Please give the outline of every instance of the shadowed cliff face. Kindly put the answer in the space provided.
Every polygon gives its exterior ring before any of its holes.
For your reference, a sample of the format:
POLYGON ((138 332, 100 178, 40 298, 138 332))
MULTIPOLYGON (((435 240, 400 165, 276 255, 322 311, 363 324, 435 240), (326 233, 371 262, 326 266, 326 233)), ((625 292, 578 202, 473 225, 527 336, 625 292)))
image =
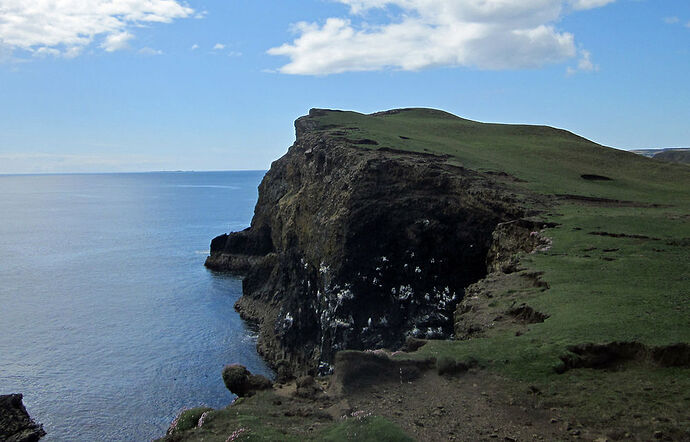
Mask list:
POLYGON ((485 175, 447 164, 443 157, 364 149, 318 131, 309 116, 296 121, 298 139, 286 155, 274 163, 261 184, 255 213, 250 229, 214 238, 207 267, 244 273, 243 294, 236 307, 245 318, 260 323, 259 350, 272 364, 287 358, 298 371, 328 371, 336 352, 343 349, 397 348, 407 336, 426 338, 446 338, 453 332, 453 313, 466 287, 486 275, 486 259, 495 227, 501 222, 518 218, 524 215, 508 189, 485 175))
POLYGON ((22 402, 23 398, 22 394, 12 394, 8 395, 0 395, 0 441, 17 442, 33 442, 38 441, 47 434, 43 429, 42 425, 36 423, 31 419, 22 402))

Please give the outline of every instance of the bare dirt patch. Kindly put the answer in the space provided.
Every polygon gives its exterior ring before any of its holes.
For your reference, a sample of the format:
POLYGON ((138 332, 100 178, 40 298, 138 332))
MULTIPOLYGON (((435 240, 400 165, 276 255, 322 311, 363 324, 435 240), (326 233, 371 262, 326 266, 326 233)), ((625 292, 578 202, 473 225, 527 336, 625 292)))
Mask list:
POLYGON ((610 207, 625 207, 648 208, 660 208, 671 207, 671 206, 659 204, 622 200, 603 198, 580 195, 568 194, 557 194, 556 197, 561 200, 569 201, 573 201, 584 204, 593 206, 610 207))
POLYGON ((529 398, 518 399, 510 395, 501 379, 480 370, 470 370, 467 374, 456 376, 439 376, 434 370, 428 370, 415 380, 401 383, 395 378, 390 382, 373 384, 367 387, 363 386, 358 393, 347 397, 347 401, 352 409, 383 416, 399 425, 409 434, 421 441, 445 441, 452 440, 475 441, 488 440, 511 441, 546 440, 571 440, 571 432, 577 433, 576 438, 586 436, 586 430, 571 426, 564 422, 557 410, 545 410, 536 408, 529 398))
POLYGON ((603 236, 617 238, 643 239, 648 240, 660 241, 660 238, 651 237, 644 235, 631 234, 619 233, 614 233, 602 231, 594 231, 592 232, 588 232, 588 234, 598 236, 603 236))
POLYGON ((521 304, 521 305, 508 311, 508 314, 521 323, 527 324, 542 323, 550 316, 535 310, 531 307, 525 304, 521 304))
POLYGON ((690 344, 680 343, 667 346, 653 347, 637 342, 614 342, 606 344, 584 344, 568 347, 569 353, 560 357, 562 363, 556 369, 560 374, 572 369, 583 368, 621 370, 628 364, 634 362, 651 364, 663 367, 690 367, 690 344))

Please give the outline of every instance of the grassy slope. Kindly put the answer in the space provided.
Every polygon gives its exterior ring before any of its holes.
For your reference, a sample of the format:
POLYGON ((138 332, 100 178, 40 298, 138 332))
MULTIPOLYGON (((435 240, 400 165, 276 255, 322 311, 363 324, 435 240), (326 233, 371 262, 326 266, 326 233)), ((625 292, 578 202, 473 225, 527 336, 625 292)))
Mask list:
POLYGON ((380 144, 359 146, 372 149, 387 148, 449 155, 448 162, 481 171, 504 171, 527 182, 519 185, 542 194, 571 194, 660 205, 664 207, 609 207, 564 201, 547 218, 561 225, 545 233, 555 241, 551 250, 524 258, 523 265, 542 272, 551 289, 546 291, 528 290, 522 296, 527 303, 551 316, 545 323, 532 325, 529 332, 519 338, 511 332, 498 332, 486 338, 463 342, 434 342, 423 348, 420 355, 449 355, 460 359, 470 355, 514 380, 537 385, 545 392, 543 402, 571 406, 575 415, 583 421, 608 425, 618 423, 629 428, 650 426, 649 417, 658 411, 670 415, 668 425, 690 430, 685 412, 690 404, 690 378, 687 369, 665 369, 641 366, 618 372, 575 370, 559 376, 552 369, 568 345, 591 342, 604 343, 621 340, 661 345, 690 341, 690 171, 687 166, 658 162, 635 154, 604 147, 565 131, 546 127, 488 124, 465 120, 440 111, 416 109, 396 113, 368 116, 351 112, 329 112, 318 120, 326 131, 346 131, 348 140, 373 139, 380 144), (615 238, 588 234, 594 231, 642 235, 655 239, 615 238), (613 181, 586 181, 581 174, 605 175, 613 181))
MULTIPOLYGON (((528 333, 518 337, 503 328, 489 333, 488 337, 469 341, 433 341, 422 348, 415 357, 448 356, 459 360, 473 357, 490 370, 504 375, 519 397, 530 384, 543 392, 537 397, 543 406, 565 408, 585 425, 639 431, 642 439, 651 438, 650 429, 661 429, 667 434, 690 430, 687 413, 690 402, 690 376, 687 369, 655 368, 645 364, 632 365, 621 371, 572 370, 560 376, 552 370, 569 344, 636 340, 653 346, 690 341, 690 295, 689 291, 690 231, 690 170, 687 166, 660 162, 631 153, 606 148, 565 131, 545 127, 486 124, 465 120, 440 111, 417 109, 397 113, 369 116, 351 112, 329 112, 317 119, 325 132, 345 132, 350 140, 374 139, 379 145, 359 145, 370 150, 384 148, 448 155, 447 162, 482 171, 504 171, 527 182, 516 185, 544 194, 571 194, 661 205, 665 207, 606 207, 564 202, 547 217, 561 225, 545 232, 554 242, 550 251, 525 257, 521 264, 531 270, 542 271, 551 289, 542 292, 536 289, 521 290, 522 300, 551 317, 543 323, 531 325, 528 333), (588 234, 593 231, 642 235, 658 239, 615 238, 588 234), (605 175, 613 181, 585 181, 581 174, 605 175)), ((334 423, 314 416, 284 415, 286 404, 276 405, 274 393, 266 392, 210 414, 204 427, 169 440, 225 440, 234 430, 247 429, 237 440, 406 440, 406 436, 394 425, 378 417, 334 423)))
POLYGON ((188 441, 225 442, 229 440, 248 441, 280 441, 289 442, 330 441, 334 442, 345 441, 380 442, 396 441, 405 442, 412 440, 399 428, 385 419, 375 416, 351 417, 335 422, 318 415, 324 411, 318 410, 319 402, 305 406, 305 401, 292 404, 289 398, 277 396, 273 391, 262 391, 252 397, 236 399, 235 403, 223 409, 211 411, 205 418, 205 422, 201 428, 196 427, 202 409, 190 410, 183 414, 182 422, 186 413, 191 415, 190 424, 180 426, 184 431, 165 437, 161 441, 177 442, 188 441), (235 438, 229 437, 234 434, 235 438))
POLYGON ((690 164, 690 150, 686 149, 676 149, 672 150, 669 150, 655 154, 652 158, 663 161, 679 163, 690 164))

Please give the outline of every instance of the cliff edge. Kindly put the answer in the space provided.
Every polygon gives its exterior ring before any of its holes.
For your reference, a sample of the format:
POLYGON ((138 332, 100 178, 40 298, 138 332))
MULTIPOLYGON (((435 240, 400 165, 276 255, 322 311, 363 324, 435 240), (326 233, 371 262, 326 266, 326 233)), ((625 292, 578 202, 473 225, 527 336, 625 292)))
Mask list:
POLYGON ((690 440, 687 407, 690 384, 690 336, 687 265, 690 260, 690 172, 686 165, 665 163, 597 144, 570 132, 552 127, 480 123, 430 109, 402 109, 367 115, 352 112, 313 110, 296 122, 297 140, 285 156, 274 163, 261 185, 259 199, 250 229, 214 238, 207 267, 244 274, 243 294, 236 306, 244 318, 260 324, 259 350, 277 370, 276 387, 209 414, 179 440, 224 440, 245 431, 277 440, 288 434, 302 440, 323 440, 325 434, 363 434, 362 425, 376 428, 380 416, 419 440, 529 440, 690 440), (289 381, 290 375, 329 373, 334 364, 334 375, 289 381))
POLYGON ((372 139, 350 139, 347 133, 323 124, 320 118, 337 112, 314 109, 295 122, 297 139, 286 155, 274 162, 259 187, 259 198, 250 228, 213 239, 206 266, 215 270, 231 271, 243 274, 243 295, 236 306, 243 318, 260 324, 259 351, 273 366, 286 361, 299 372, 329 373, 336 351, 347 349, 399 348, 407 337, 444 340, 453 334, 453 314, 467 287, 487 274, 487 255, 492 245, 492 235, 499 224, 533 215, 539 200, 527 196, 490 174, 477 172, 449 162, 446 155, 386 148, 372 139))

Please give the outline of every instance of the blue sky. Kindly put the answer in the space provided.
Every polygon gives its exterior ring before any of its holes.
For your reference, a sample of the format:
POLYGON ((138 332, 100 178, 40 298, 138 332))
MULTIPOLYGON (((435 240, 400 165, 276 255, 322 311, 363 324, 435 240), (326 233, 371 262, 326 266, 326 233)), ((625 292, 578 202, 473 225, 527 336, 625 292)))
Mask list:
POLYGON ((0 173, 265 169, 294 142, 293 120, 314 107, 348 109, 367 113, 399 107, 436 107, 469 119, 492 122, 546 124, 567 129, 605 145, 626 149, 690 146, 690 4, 685 0, 261 0, 250 1, 102 0, 0 0, 0 173))

